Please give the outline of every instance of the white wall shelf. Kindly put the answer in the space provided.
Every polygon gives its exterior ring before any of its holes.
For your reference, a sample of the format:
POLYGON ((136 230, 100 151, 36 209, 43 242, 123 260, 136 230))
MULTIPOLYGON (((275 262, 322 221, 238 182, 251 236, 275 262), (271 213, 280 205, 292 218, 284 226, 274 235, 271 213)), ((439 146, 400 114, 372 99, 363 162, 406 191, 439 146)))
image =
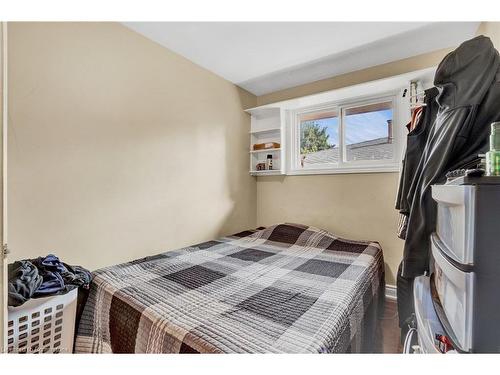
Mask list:
POLYGON ((250 134, 258 134, 269 133, 273 133, 280 132, 281 129, 279 128, 273 128, 271 129, 266 129, 260 130, 250 131, 250 134))
POLYGON ((285 111, 278 107, 267 106, 264 108, 257 108, 246 110, 251 116, 250 145, 249 153, 250 165, 250 174, 256 176, 265 176, 285 174, 284 151, 285 138, 284 125, 285 124, 284 117, 285 111), (257 170, 257 164, 262 163, 266 163, 267 155, 272 155, 273 170, 257 170), (253 150, 253 145, 262 143, 278 143, 280 147, 276 148, 257 150, 253 150))
POLYGON ((258 153, 265 153, 276 152, 280 152, 281 150, 281 148, 271 148, 271 149, 253 150, 250 151, 251 154, 258 153))
POLYGON ((251 170, 250 173, 251 175, 258 176, 266 176, 279 175, 284 174, 279 170, 261 170, 259 171, 255 170, 251 170))

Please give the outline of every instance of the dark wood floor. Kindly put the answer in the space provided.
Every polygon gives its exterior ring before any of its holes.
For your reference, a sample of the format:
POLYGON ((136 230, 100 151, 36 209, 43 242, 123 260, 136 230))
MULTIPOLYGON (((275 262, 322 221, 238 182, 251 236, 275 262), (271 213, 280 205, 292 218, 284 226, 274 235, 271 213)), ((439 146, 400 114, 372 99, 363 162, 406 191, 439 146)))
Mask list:
POLYGON ((398 320, 397 305, 395 300, 386 299, 384 313, 380 320, 381 328, 381 343, 380 348, 382 353, 402 353, 402 346, 400 342, 400 330, 398 324, 398 320))

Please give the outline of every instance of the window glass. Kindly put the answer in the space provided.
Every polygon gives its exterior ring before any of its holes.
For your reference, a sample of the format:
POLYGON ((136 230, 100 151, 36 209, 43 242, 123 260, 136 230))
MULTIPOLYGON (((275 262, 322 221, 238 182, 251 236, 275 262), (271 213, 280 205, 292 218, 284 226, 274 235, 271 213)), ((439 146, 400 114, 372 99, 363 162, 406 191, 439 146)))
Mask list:
POLYGON ((393 115, 392 102, 379 103, 347 108, 344 112, 345 150, 345 161, 351 161, 384 160, 393 159, 394 155, 393 130, 393 115))
POLYGON ((339 125, 338 112, 334 110, 323 111, 298 115, 299 124, 300 164, 301 167, 316 166, 327 163, 332 164, 338 163, 340 154, 339 149, 339 125))

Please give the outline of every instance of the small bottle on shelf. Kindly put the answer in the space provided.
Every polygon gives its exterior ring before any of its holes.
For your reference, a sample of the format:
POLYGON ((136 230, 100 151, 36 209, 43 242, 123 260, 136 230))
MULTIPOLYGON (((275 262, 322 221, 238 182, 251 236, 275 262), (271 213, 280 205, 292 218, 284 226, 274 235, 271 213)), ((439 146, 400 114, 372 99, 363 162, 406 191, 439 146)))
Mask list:
POLYGON ((272 154, 268 154, 267 156, 266 163, 267 170, 272 170, 273 168, 273 158, 272 154))

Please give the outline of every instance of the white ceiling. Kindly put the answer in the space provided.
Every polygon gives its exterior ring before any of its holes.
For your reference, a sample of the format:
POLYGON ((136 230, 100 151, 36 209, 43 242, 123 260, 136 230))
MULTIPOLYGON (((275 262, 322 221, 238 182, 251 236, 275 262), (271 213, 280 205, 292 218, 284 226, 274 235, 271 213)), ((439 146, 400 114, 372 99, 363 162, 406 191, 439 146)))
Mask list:
POLYGON ((172 50, 199 65, 244 88, 256 95, 260 95, 349 72, 409 57, 443 48, 456 46, 463 41, 474 36, 480 22, 453 22, 449 23, 411 22, 224 22, 125 22, 125 26, 172 50))

